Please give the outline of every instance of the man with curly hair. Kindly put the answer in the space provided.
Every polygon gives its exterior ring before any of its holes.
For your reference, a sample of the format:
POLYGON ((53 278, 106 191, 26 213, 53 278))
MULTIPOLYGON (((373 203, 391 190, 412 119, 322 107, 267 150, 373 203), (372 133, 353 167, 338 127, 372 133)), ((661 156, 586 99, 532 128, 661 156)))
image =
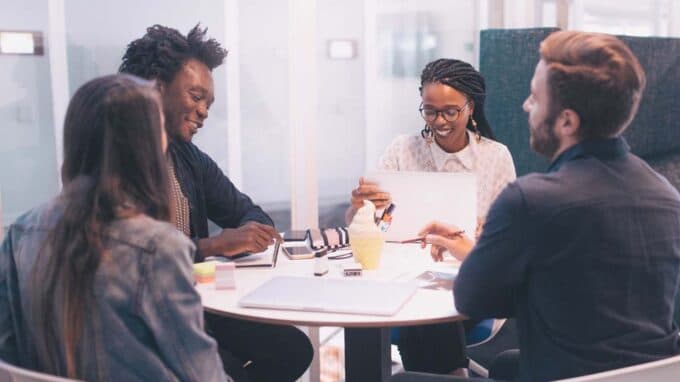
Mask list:
MULTIPOLYGON (((202 261, 206 256, 217 255, 235 256, 242 253, 263 251, 274 241, 281 239, 270 217, 246 195, 238 190, 210 157, 191 142, 207 118, 209 109, 214 101, 212 70, 222 64, 228 52, 214 39, 206 39, 206 30, 197 25, 185 36, 175 29, 159 25, 148 27, 145 35, 129 44, 123 58, 119 71, 155 81, 162 98, 168 141, 168 167, 171 183, 172 222, 196 243, 196 261, 202 261), (223 229, 219 234, 209 237, 208 218, 223 229)), ((226 369, 234 378, 242 374, 251 381, 267 380, 290 381, 297 379, 307 368, 313 355, 311 345, 305 334, 291 326, 268 325, 220 317, 206 313, 206 327, 220 344, 226 369)))

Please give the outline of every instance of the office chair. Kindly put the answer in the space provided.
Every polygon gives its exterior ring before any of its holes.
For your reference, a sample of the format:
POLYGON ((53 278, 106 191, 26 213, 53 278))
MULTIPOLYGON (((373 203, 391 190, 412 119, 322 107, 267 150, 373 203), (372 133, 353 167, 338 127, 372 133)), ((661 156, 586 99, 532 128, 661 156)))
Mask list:
POLYGON ((7 363, 0 359, 0 381, 5 382, 75 382, 76 380, 50 375, 29 370, 14 366, 7 363))
POLYGON ((518 348, 518 338, 515 319, 487 319, 479 323, 471 330, 467 334, 466 339, 468 344, 466 348, 467 355, 469 359, 469 364, 468 368, 473 376, 488 377, 488 369, 497 355, 506 350, 518 348))
POLYGON ((557 382, 636 382, 640 381, 653 382, 661 382, 678 380, 680 376, 680 355, 660 360, 641 364, 603 372, 572 378, 560 380, 557 382))

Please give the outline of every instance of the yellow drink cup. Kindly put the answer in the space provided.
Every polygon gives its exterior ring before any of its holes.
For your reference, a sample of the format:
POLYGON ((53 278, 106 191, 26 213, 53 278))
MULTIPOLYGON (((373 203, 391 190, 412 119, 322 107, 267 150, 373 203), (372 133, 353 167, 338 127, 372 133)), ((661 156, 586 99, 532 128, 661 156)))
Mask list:
POLYGON ((379 267, 384 240, 381 233, 372 233, 367 235, 350 235, 350 244, 355 260, 362 265, 362 268, 368 270, 376 269, 379 267))

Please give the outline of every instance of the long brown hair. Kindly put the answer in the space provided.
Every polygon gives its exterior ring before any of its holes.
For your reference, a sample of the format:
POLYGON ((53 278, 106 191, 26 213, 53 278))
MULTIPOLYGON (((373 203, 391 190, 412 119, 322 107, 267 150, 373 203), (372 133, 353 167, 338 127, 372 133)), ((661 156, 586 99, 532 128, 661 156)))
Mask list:
POLYGON ((38 256, 32 282, 32 311, 36 324, 34 340, 42 370, 72 378, 83 377, 78 354, 85 323, 92 318, 93 284, 105 247, 104 231, 107 225, 120 216, 121 211, 134 214, 141 213, 157 219, 168 220, 169 214, 168 182, 161 141, 162 127, 159 97, 152 83, 129 75, 111 75, 91 80, 76 91, 68 107, 64 127, 64 160, 62 171, 64 205, 62 214, 53 229, 49 232, 38 256), (63 310, 56 310, 55 306, 62 306, 63 310))

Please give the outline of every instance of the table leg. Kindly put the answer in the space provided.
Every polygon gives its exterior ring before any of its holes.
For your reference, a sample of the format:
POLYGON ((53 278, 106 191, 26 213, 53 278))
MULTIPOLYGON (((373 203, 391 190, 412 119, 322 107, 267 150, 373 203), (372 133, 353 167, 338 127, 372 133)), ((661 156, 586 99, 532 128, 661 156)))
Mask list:
MULTIPOLYGON (((320 350, 321 346, 320 341, 319 327, 307 327, 306 330, 314 351, 313 359, 306 373, 307 377, 308 377, 307 382, 320 382, 320 350)), ((303 374, 303 381, 305 381, 304 376, 303 374)))
POLYGON ((391 375, 390 336, 390 332, 389 328, 345 328, 344 332, 345 338, 345 360, 346 382, 363 381, 386 381, 391 375))

